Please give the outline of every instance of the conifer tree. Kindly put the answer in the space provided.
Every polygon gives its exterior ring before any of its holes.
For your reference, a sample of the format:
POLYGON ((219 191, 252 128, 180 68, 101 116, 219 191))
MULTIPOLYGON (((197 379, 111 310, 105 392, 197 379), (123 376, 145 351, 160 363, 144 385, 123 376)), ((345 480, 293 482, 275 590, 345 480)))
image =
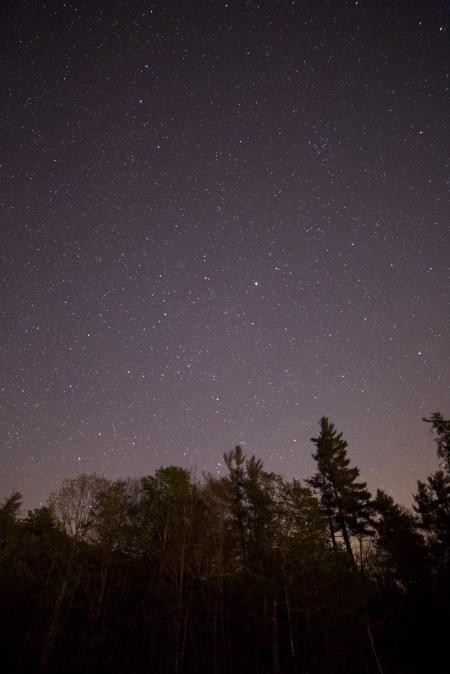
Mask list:
POLYGON ((243 561, 245 566, 247 562, 246 529, 246 510, 244 500, 245 470, 245 456, 239 444, 234 450, 224 454, 224 460, 229 472, 229 478, 231 490, 231 511, 234 522, 238 530, 243 561))
POLYGON ((442 458, 445 463, 445 467, 450 473, 450 419, 445 419, 440 412, 435 412, 428 418, 423 418, 423 421, 432 425, 432 429, 437 435, 436 440, 438 458, 442 458))
POLYGON ((345 547, 353 562, 354 558, 351 542, 351 535, 361 537, 369 534, 370 515, 371 511, 370 495, 365 482, 358 482, 359 471, 358 467, 350 467, 350 460, 347 455, 347 443, 326 416, 319 421, 321 430, 319 437, 310 439, 317 446, 313 456, 317 464, 317 471, 314 476, 306 481, 319 493, 322 509, 328 522, 333 548, 337 549, 336 535, 341 533, 344 541, 345 547))
POLYGON ((434 412, 429 419, 423 418, 425 422, 430 423, 437 436, 436 441, 438 457, 443 460, 441 469, 429 476, 426 482, 418 481, 418 490, 414 497, 415 502, 414 509, 420 518, 422 529, 426 532, 431 550, 438 565, 448 569, 450 562, 450 420, 445 419, 439 412, 434 412))
POLYGON ((376 518, 374 525, 377 534, 376 543, 382 570, 387 583, 397 583, 403 586, 412 586, 422 581, 426 573, 426 549, 424 539, 417 530, 414 517, 406 508, 396 503, 392 497, 382 490, 377 489, 374 507, 376 518))
POLYGON ((22 495, 17 491, 12 493, 10 497, 6 498, 2 504, 0 504, 0 551, 6 547, 9 539, 17 527, 17 518, 22 502, 22 495))

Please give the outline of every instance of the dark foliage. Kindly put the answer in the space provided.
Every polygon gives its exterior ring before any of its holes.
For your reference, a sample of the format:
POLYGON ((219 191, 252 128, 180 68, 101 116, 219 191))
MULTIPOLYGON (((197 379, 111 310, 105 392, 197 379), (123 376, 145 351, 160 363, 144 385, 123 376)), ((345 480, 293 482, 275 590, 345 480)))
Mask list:
POLYGON ((443 469, 420 483, 415 498, 417 516, 395 503, 391 496, 379 490, 373 501, 347 455, 347 443, 324 416, 319 437, 314 439, 317 470, 307 485, 267 472, 259 459, 245 456, 240 446, 225 455, 227 477, 205 476, 199 483, 183 468, 165 467, 139 480, 110 481, 92 474, 65 481, 45 506, 19 517, 21 494, 14 493, 0 505, 0 569, 2 660, 4 671, 29 673, 102 674, 223 674, 241 672, 264 674, 407 674, 448 671, 445 635, 450 603, 449 550, 450 474, 448 468, 448 422, 436 413, 429 419, 436 433, 443 469))

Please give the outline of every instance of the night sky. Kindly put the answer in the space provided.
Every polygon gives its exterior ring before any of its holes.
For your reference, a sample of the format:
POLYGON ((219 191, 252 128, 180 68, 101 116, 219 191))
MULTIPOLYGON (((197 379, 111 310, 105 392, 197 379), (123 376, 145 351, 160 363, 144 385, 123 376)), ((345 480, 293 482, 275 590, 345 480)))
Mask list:
POLYGON ((438 466, 431 434, 420 418, 436 410, 449 413, 448 262, 450 257, 449 2, 359 0, 184 2, 49 2, 17 0, 1 4, 1 332, 0 499, 16 488, 24 494, 26 505, 37 505, 67 477, 95 471, 112 478, 146 474, 171 463, 203 471, 224 472, 222 455, 239 443, 263 459, 266 469, 302 479, 313 474, 311 438, 321 415, 328 415, 349 442, 349 453, 373 491, 378 485, 408 504, 417 482, 438 466))

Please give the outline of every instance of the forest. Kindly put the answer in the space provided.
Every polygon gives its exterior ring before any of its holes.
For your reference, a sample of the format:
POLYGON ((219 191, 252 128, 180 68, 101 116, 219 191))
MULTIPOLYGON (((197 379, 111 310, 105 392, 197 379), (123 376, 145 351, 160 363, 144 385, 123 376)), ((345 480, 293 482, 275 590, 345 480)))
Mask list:
POLYGON ((266 471, 260 458, 245 455, 239 446, 225 455, 226 475, 205 474, 199 481, 186 469, 170 465, 142 478, 110 480, 95 474, 66 479, 44 506, 21 514, 22 495, 13 492, 0 505, 1 658, 4 672, 88 674, 252 674, 403 674, 448 672, 448 628, 450 620, 450 421, 437 412, 424 419, 432 433, 429 450, 438 452, 439 470, 418 483, 411 511, 380 489, 372 496, 348 453, 347 442, 327 417, 322 418, 312 446, 316 472, 302 482, 266 471))

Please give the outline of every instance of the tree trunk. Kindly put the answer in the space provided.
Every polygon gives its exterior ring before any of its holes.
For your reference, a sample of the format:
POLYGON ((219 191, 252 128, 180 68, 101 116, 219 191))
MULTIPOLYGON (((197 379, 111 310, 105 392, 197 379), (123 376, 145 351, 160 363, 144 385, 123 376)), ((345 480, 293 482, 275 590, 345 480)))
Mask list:
POLYGON ((49 660, 60 625, 61 619, 62 607, 65 599, 70 577, 72 571, 77 541, 74 539, 72 543, 71 550, 64 577, 56 599, 50 624, 46 635, 42 652, 39 664, 39 670, 45 672, 47 669, 49 660))
POLYGON ((286 609, 288 622, 289 640, 290 650, 292 661, 293 667, 293 671, 296 672, 296 659, 294 639, 290 603, 288 587, 287 575, 285 561, 284 564, 284 578, 285 582, 284 585, 285 593, 286 609))
POLYGON ((274 674, 281 674, 281 671, 279 659, 279 639, 278 632, 277 609, 277 600, 273 598, 272 605, 272 654, 273 670, 274 674))

